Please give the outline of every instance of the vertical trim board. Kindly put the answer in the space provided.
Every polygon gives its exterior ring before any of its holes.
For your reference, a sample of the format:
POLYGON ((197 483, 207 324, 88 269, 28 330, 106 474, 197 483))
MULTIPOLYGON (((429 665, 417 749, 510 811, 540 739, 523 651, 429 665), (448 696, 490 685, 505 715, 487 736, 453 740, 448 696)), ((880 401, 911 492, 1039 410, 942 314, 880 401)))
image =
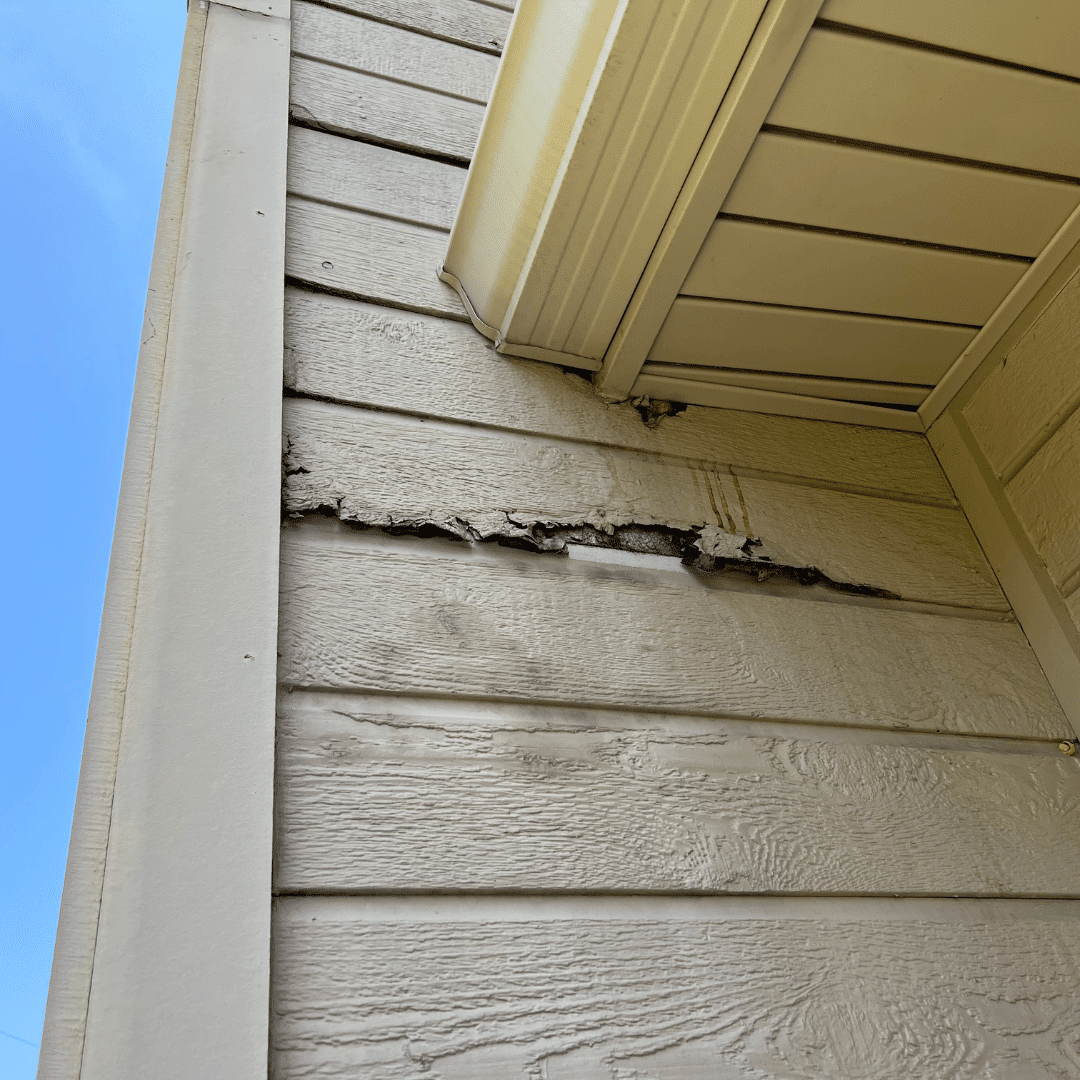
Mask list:
POLYGON ((75 805, 39 1061, 38 1080, 77 1080, 80 1070, 102 888, 135 608, 138 595, 153 453, 186 188, 207 11, 205 2, 189 7, 148 288, 109 569, 75 805))
MULTIPOLYGON (((132 498, 139 468, 147 469, 145 521, 129 655, 112 658, 107 637, 96 676, 106 677, 109 663, 124 666, 123 715, 84 1043, 80 1056, 70 1037, 43 1050, 42 1077, 89 1080, 134 1076, 151 1080, 255 1080, 266 1075, 266 1052, 278 542, 280 383, 289 22, 229 6, 196 6, 192 19, 207 15, 187 173, 168 326, 154 327, 165 344, 160 401, 150 447, 136 439, 142 406, 136 402, 125 482, 132 498)), ((171 261, 167 228, 154 264, 168 279, 171 261)), ((142 354, 140 380, 153 380, 153 351, 142 354)))
POLYGON ((1074 731, 1080 736, 1080 634, 1047 571, 1035 551, 962 414, 950 409, 930 428, 929 439, 954 488, 992 567, 1074 731))

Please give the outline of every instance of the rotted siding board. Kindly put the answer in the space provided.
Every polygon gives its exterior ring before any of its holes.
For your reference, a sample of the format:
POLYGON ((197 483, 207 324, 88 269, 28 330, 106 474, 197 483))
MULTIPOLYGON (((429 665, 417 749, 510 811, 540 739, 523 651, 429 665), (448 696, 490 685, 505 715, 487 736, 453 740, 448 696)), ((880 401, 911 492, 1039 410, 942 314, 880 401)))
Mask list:
POLYGON ((845 487, 902 499, 952 506, 954 497, 925 439, 916 434, 799 419, 691 407, 648 428, 631 404, 605 404, 582 377, 565 374, 553 366, 497 356, 471 327, 421 315, 288 288, 286 292, 286 381, 293 391, 371 408, 406 412, 456 421, 729 465, 752 474, 779 474, 817 485, 845 487))
POLYGON ((464 168, 395 151, 388 148, 294 126, 290 131, 288 183, 291 194, 449 231, 452 226, 465 178, 464 168))
POLYGON ((1080 437, 1080 411, 1076 411, 1058 430, 1006 487, 1007 495, 1056 585, 1067 595, 1080 581, 1080 437))
POLYGON ((946 5, 937 0, 906 0, 901 5, 892 0, 828 0, 819 14, 822 18, 1008 62, 1080 78, 1080 63, 1075 46, 1080 37, 1080 8, 1071 0, 954 0, 946 5))
POLYGON ((817 28, 810 35, 768 117, 769 124, 989 163, 1074 177, 1080 176, 1080 144, 1060 134, 1080 127, 1080 84, 847 33, 817 28))
POLYGON ((682 1080, 758 1076, 784 1080, 806 1077, 984 1077, 988 1080, 1072 1074, 1080 946, 1073 932, 1076 904, 1058 901, 807 900, 697 898, 576 900, 311 898, 278 899, 272 1046, 278 1076, 393 1076, 402 1080, 474 1080, 478 1077, 604 1078, 635 1074, 682 1080))
POLYGON ((419 88, 294 56, 291 69, 290 112, 294 120, 352 137, 383 142, 417 152, 443 156, 467 163, 475 148, 484 114, 484 106, 419 88))
POLYGON ((285 698, 279 715, 276 880, 278 891, 405 889, 705 890, 723 892, 1079 895, 1080 839, 1070 820, 1080 796, 1080 766, 1051 745, 919 737, 687 718, 400 699, 295 693, 285 698))
POLYGON ((759 135, 722 207, 726 213, 1017 255, 1036 257, 1080 200, 1078 185, 766 131, 759 135))
POLYGON ((413 31, 498 55, 504 46, 511 19, 512 9, 472 0, 333 0, 336 7, 413 31))
POLYGON ((280 681, 299 688, 475 696, 882 727, 1042 738, 1069 737, 1070 730, 1020 630, 1012 623, 934 615, 842 602, 802 602, 675 569, 654 571, 428 540, 399 540, 355 533, 324 519, 309 519, 287 531, 283 553, 280 681))
POLYGON ((405 523, 433 523, 452 530, 464 524, 479 534, 510 535, 537 522, 605 528, 625 524, 659 525, 677 529, 712 528, 731 536, 732 549, 748 536, 761 541, 752 553, 782 565, 815 567, 834 580, 883 589, 912 600, 1008 611, 1008 606, 961 512, 733 475, 706 463, 421 420, 304 400, 286 400, 287 471, 285 509, 299 513, 332 506, 342 519, 382 526, 405 523))
POLYGON ((1073 275, 1039 318, 1010 351, 1007 358, 986 381, 965 408, 964 415, 995 472, 1009 482, 1080 404, 1080 362, 1076 361, 1080 334, 1080 274, 1073 275))
POLYGON ((974 326, 983 324, 1028 268, 1029 263, 840 235, 721 218, 713 225, 681 289, 681 294, 963 324, 974 326))
POLYGON ((436 277, 448 238, 440 230, 389 220, 291 197, 288 203, 286 250, 286 275, 319 287, 451 319, 466 320, 468 316, 456 292, 436 277))
POLYGON ((293 51, 296 55, 325 62, 346 69, 441 93, 485 106, 498 66, 498 58, 475 50, 327 8, 293 0, 293 51))

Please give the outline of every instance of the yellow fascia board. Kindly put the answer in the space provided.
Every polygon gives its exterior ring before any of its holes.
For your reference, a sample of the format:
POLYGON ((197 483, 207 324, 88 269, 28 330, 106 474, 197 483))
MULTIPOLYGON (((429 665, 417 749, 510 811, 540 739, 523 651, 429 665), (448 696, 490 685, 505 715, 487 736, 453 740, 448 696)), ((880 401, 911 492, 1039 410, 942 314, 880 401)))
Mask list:
POLYGON ((767 0, 522 0, 517 10, 450 241, 441 276, 462 293, 477 328, 495 340, 499 349, 592 369, 602 360, 764 11, 767 0))

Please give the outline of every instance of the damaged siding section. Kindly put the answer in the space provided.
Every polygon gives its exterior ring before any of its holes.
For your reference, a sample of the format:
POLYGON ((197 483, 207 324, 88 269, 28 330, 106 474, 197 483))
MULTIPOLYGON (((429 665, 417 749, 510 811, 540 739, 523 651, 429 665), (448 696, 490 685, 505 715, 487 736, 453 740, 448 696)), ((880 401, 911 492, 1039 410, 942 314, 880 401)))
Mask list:
POLYGON ((477 0, 298 0, 295 13, 288 225, 272 1056, 274 1077, 580 1080, 838 1077, 1067 1075, 1074 1065, 1072 993, 1080 961, 1061 928, 1080 892, 1080 852, 1068 821, 1080 798, 1071 731, 924 437, 912 433, 655 402, 604 403, 582 373, 496 355, 470 324, 455 292, 436 278, 511 6, 477 0))

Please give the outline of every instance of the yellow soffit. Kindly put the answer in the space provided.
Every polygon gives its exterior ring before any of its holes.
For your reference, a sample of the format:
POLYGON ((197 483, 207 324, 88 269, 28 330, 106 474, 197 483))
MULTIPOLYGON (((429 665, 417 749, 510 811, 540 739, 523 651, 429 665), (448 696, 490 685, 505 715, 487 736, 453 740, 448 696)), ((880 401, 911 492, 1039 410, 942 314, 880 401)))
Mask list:
MULTIPOLYGON (((694 204, 704 237, 821 5, 818 0, 520 0, 440 275, 461 293, 476 327, 496 342, 499 351, 598 372, 691 173, 723 137, 727 168, 712 167, 694 204)), ((605 390, 625 397, 636 371, 605 390)), ((701 244, 699 236, 687 246, 687 267, 701 244)))
MULTIPOLYGON (((931 0, 897 6, 883 0, 519 0, 440 276, 459 292, 476 327, 502 352, 592 372, 597 389, 612 400, 643 394, 699 404, 925 431, 967 382, 996 360, 1016 325, 1034 319, 1058 288, 1080 236, 1080 157, 1058 138, 1080 118, 1080 76, 1058 41, 1080 27, 1080 11, 1062 0, 998 0, 998 21, 944 20, 931 0), (983 226, 1000 220, 1021 222, 1033 236, 1020 241, 983 226), (830 191, 832 167, 816 166, 825 148, 846 180, 830 191), (929 79, 928 97, 952 103, 944 118, 918 94, 929 79), (1014 115, 998 121, 998 100, 1014 103, 1014 115), (970 219, 977 226, 970 239, 959 227, 970 219), (767 201, 782 188, 788 204, 767 201)), ((982 0, 951 0, 969 14, 981 11, 982 0)))

